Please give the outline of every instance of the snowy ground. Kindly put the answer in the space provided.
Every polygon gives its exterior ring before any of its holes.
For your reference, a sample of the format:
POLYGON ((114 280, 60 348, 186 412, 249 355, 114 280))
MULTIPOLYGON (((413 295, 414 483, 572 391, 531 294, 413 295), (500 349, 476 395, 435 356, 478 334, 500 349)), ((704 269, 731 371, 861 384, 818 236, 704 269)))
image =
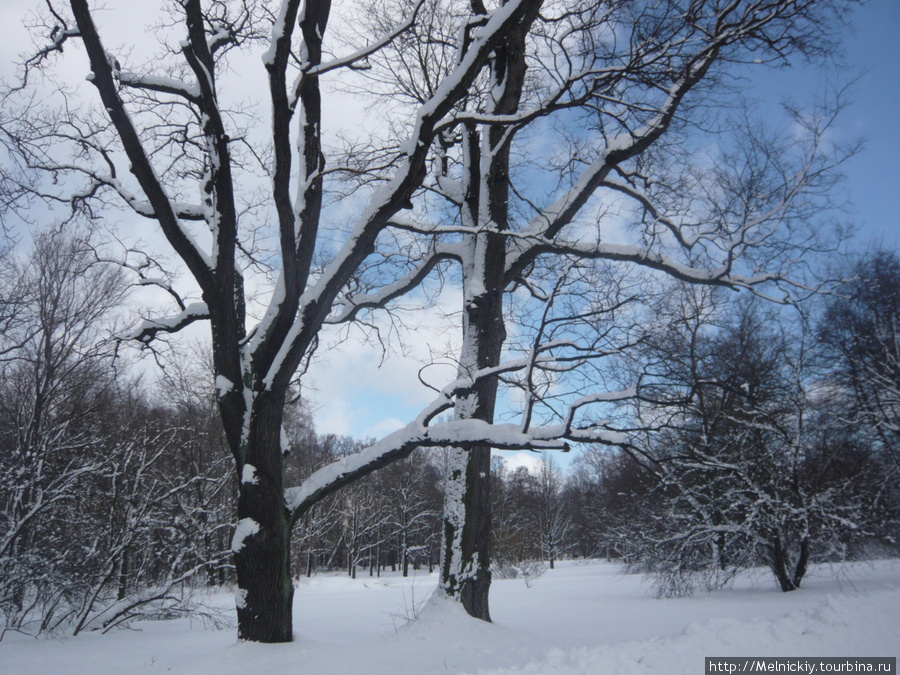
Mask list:
MULTIPOLYGON (((36 640, 9 634, 0 644, 0 673, 88 675, 166 672, 195 675, 282 672, 316 674, 480 673, 484 674, 667 673, 702 674, 706 656, 900 656, 900 560, 862 565, 814 568, 802 591, 782 595, 765 573, 747 575, 731 590, 681 599, 655 600, 639 576, 624 575, 619 565, 566 563, 533 581, 529 589, 522 580, 496 581, 492 589, 493 626, 471 619, 452 605, 426 601, 436 578, 419 572, 414 579, 391 576, 353 580, 341 575, 323 575, 299 582, 295 602, 295 643, 271 646, 236 642, 234 629, 214 630, 195 620, 149 622, 105 635, 90 634, 67 640, 36 640), (415 612, 419 620, 407 624, 405 617, 415 612)), ((228 605, 232 600, 219 595, 213 602, 228 605)))

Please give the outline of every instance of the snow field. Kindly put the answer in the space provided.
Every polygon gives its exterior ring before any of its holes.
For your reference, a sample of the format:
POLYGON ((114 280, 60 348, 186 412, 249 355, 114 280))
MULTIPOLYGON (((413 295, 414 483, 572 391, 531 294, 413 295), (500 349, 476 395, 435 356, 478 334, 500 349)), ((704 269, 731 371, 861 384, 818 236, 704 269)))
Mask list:
MULTIPOLYGON (((492 587, 492 625, 469 618, 457 605, 429 597, 437 578, 421 571, 407 580, 395 573, 372 579, 361 572, 357 581, 341 575, 321 575, 299 581, 295 597, 295 643, 283 645, 237 643, 234 629, 216 630, 195 619, 140 623, 105 635, 85 634, 70 640, 37 640, 9 633, 0 644, 0 674, 96 675, 161 672, 200 675, 299 673, 320 675, 466 673, 485 675, 536 673, 543 675, 661 673, 701 674, 705 656, 897 656, 900 651, 900 560, 845 566, 814 567, 804 590, 782 595, 764 570, 744 575, 730 590, 677 599, 656 599, 641 576, 625 575, 618 564, 567 562, 537 578, 529 589, 521 580, 497 580, 492 587)), ((223 592, 209 599, 233 617, 233 595, 223 592)))

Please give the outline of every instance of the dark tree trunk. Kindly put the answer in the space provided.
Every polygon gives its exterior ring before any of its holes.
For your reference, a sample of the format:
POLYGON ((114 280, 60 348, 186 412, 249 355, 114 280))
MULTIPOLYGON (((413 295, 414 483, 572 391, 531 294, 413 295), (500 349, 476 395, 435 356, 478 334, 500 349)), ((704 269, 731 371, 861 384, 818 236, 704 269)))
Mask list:
POLYGON ((125 598, 127 591, 127 584, 129 571, 128 566, 128 553, 126 548, 121 554, 119 564, 118 586, 117 597, 118 600, 122 600, 125 598))
POLYGON ((239 639, 270 643, 291 641, 293 588, 290 563, 291 557, 290 537, 292 522, 284 501, 284 467, 281 455, 280 436, 283 401, 276 395, 267 400, 259 393, 254 409, 241 474, 238 507, 238 524, 232 547, 240 597, 237 613, 239 639))
POLYGON ((790 592, 798 589, 807 570, 809 558, 809 542, 807 538, 801 541, 796 564, 791 565, 790 554, 780 536, 775 536, 771 547, 772 555, 770 566, 783 592, 790 592), (793 566, 793 571, 788 570, 793 566))
POLYGON ((403 538, 402 551, 402 575, 404 578, 408 577, 409 571, 409 554, 408 550, 406 533, 404 532, 403 538))
MULTIPOLYGON (((204 548, 208 561, 204 566, 207 586, 211 588, 217 586, 217 573, 218 575, 217 565, 211 561, 215 554, 210 535, 206 534, 204 537, 204 548)), ((208 533, 208 525, 204 523, 205 527, 208 533)))
MULTIPOLYGON (((451 448, 449 452, 450 462, 445 498, 441 588, 448 597, 456 597, 471 616, 490 622, 488 595, 491 582, 491 536, 490 465, 491 449, 488 445, 468 448, 451 448)), ((503 263, 505 255, 505 240, 501 235, 487 234, 482 241, 473 242, 472 247, 481 258, 464 277, 482 291, 467 300, 463 324, 463 352, 460 365, 460 377, 468 377, 481 369, 497 366, 506 335, 503 317, 503 263)), ((457 418, 493 422, 498 382, 494 377, 477 381, 469 394, 457 402, 457 418)))
MULTIPOLYGON (((506 334, 503 316, 503 294, 506 283, 507 233, 509 229, 509 174, 511 133, 501 125, 491 127, 485 136, 472 124, 463 132, 464 178, 464 196, 461 215, 463 223, 485 231, 465 238, 464 243, 472 257, 463 263, 463 342, 459 371, 462 378, 473 376, 477 371, 499 365, 506 334)), ((451 448, 444 517, 443 548, 441 563, 441 590, 449 597, 457 597, 470 616, 490 621, 488 595, 491 582, 491 557, 490 446, 476 446, 467 448, 451 448)), ((501 85, 494 93, 493 114, 515 114, 520 103, 527 66, 525 60, 525 40, 529 27, 537 16, 538 6, 528 9, 521 23, 512 28, 493 52, 490 67, 492 80, 501 85)), ((467 395, 457 398, 456 417, 493 423, 498 384, 495 376, 477 381, 467 395)))
POLYGON ((456 489, 463 490, 462 494, 448 496, 448 507, 444 519, 444 547, 441 566, 441 587, 446 594, 459 600, 469 615, 490 622, 489 600, 491 552, 490 545, 491 518, 490 501, 490 447, 478 447, 468 451, 453 448, 460 463, 451 469, 449 480, 456 489))
POLYGON ((726 545, 725 534, 720 534, 718 538, 717 549, 718 547, 718 557, 719 569, 723 571, 727 570, 727 562, 725 550, 726 545))
POLYGON ((292 641, 292 614, 293 586, 290 573, 290 552, 288 527, 279 525, 276 518, 274 523, 266 527, 261 527, 259 532, 245 540, 243 548, 234 555, 239 589, 246 594, 243 599, 243 606, 237 609, 239 639, 270 643, 292 641))
POLYGON ((771 552, 770 567, 783 592, 794 590, 792 583, 786 569, 785 553, 780 537, 775 536, 771 545, 771 552))
POLYGON ((801 542, 799 556, 795 568, 793 578, 794 587, 799 588, 807 570, 809 560, 810 548, 808 539, 804 538, 801 542))
MULTIPOLYGON (((226 582, 226 566, 219 562, 218 565, 218 574, 219 586, 224 586, 226 582)), ((219 550, 225 550, 227 539, 225 533, 220 529, 218 534, 219 550)))
MULTIPOLYGON (((446 595, 457 598, 471 616, 490 622, 488 595, 491 581, 491 532, 490 467, 491 447, 482 445, 468 448, 451 448, 449 452, 450 461, 445 498, 441 588, 446 595)), ((463 320, 463 351, 460 363, 460 377, 470 377, 477 371, 498 365, 506 335, 503 317, 503 268, 505 257, 505 238, 496 232, 477 236, 470 244, 476 255, 475 268, 466 272, 464 285, 467 297, 463 320), (467 285, 471 283, 480 291, 472 294, 467 285)), ((485 378, 476 382, 469 393, 457 402, 456 414, 459 419, 473 419, 493 423, 498 383, 495 378, 485 378)))

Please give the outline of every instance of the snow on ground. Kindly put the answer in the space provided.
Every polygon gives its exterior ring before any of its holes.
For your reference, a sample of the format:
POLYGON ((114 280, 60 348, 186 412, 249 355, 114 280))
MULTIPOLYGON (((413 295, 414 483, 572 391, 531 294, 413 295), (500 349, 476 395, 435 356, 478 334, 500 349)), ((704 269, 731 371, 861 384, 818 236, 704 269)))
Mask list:
MULTIPOLYGON (((363 674, 479 673, 483 675, 506 675, 516 673, 562 674, 703 673, 704 656, 900 656, 900 560, 845 566, 814 567, 802 590, 783 595, 764 571, 743 576, 733 589, 678 599, 656 599, 640 576, 624 574, 619 564, 568 562, 534 580, 529 589, 522 580, 495 581, 491 597, 492 625, 468 618, 457 606, 428 599, 437 577, 420 572, 408 580, 396 575, 353 580, 341 575, 321 575, 299 581, 295 599, 295 642, 284 646, 237 643, 234 629, 215 630, 194 619, 142 623, 104 635, 89 634, 66 640, 39 640, 8 634, 0 644, 0 674, 89 675, 166 672, 195 675, 224 675, 246 673, 363 674)), ((227 608, 233 597, 223 593, 210 601, 227 608)))

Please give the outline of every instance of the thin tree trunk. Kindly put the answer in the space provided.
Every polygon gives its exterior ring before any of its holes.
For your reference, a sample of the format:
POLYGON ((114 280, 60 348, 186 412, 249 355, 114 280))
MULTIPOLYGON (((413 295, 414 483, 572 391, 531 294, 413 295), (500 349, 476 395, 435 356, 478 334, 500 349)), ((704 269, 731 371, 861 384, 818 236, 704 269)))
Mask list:
POLYGON ((801 542, 799 555, 793 576, 793 584, 795 588, 799 588, 807 570, 810 553, 809 539, 805 538, 801 542))
POLYGON ((402 541, 402 575, 404 578, 408 577, 409 569, 409 560, 408 545, 406 533, 404 530, 402 541))
POLYGON ((377 530, 377 542, 375 548, 375 553, 374 555, 375 559, 374 563, 376 568, 376 576, 380 578, 381 574, 382 564, 381 557, 381 553, 382 531, 380 525, 377 530))
POLYGON ((122 600, 125 598, 127 590, 127 581, 129 572, 128 567, 128 554, 127 548, 122 551, 120 556, 119 567, 118 584, 117 599, 122 600))
MULTIPOLYGON (((219 586, 224 586, 226 582, 226 571, 225 567, 220 561, 217 565, 218 571, 219 586)), ((226 545, 226 536, 224 531, 220 527, 218 536, 219 550, 224 550, 226 545)))

